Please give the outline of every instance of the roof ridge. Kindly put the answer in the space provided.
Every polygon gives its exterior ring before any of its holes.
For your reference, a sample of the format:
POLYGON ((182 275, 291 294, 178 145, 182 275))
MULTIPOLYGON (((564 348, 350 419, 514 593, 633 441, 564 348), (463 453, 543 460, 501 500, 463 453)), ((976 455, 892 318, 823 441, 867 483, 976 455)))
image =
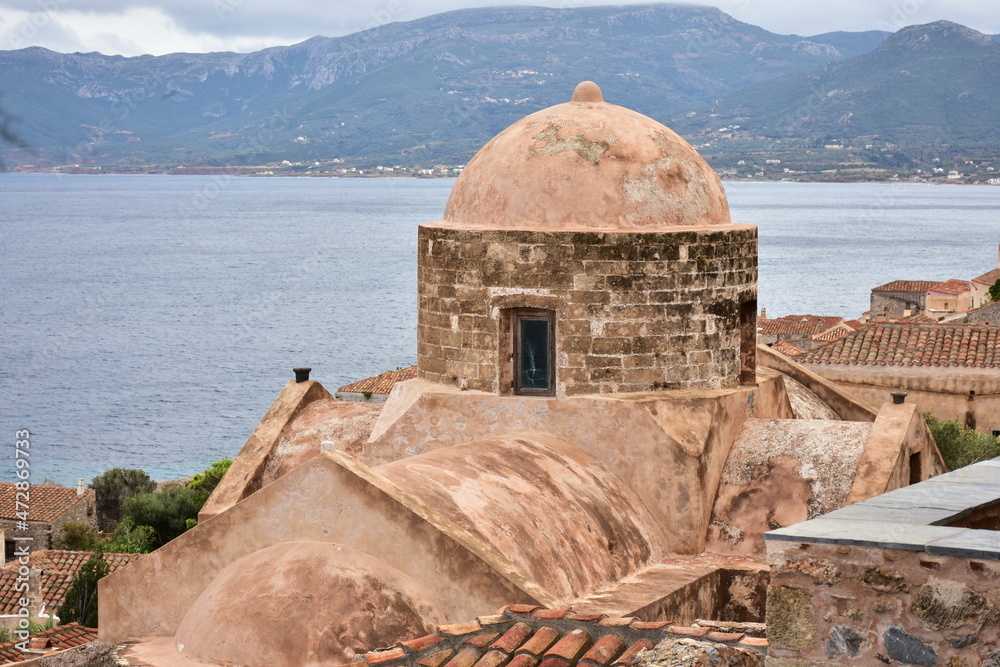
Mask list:
POLYGON ((570 609, 550 609, 528 604, 512 604, 499 609, 495 614, 477 617, 474 621, 440 626, 432 634, 366 653, 364 659, 367 666, 390 667, 441 667, 447 664, 460 664, 469 667, 528 667, 544 657, 558 659, 561 667, 572 667, 578 663, 585 667, 629 667, 639 651, 652 648, 666 639, 696 640, 752 650, 763 656, 767 650, 763 624, 700 621, 688 626, 674 624, 670 621, 643 621, 635 617, 610 617, 605 614, 579 614, 570 609))

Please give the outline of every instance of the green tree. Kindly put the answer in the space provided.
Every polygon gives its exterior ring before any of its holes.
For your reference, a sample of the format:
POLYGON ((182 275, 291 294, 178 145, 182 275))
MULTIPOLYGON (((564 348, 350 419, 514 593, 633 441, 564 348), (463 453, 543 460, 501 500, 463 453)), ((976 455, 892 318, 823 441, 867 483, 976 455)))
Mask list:
POLYGON ((82 522, 68 521, 61 526, 61 533, 54 543, 54 548, 75 551, 91 551, 99 547, 101 540, 97 530, 91 525, 82 522))
POLYGON ((155 546, 159 547, 182 534, 188 527, 188 519, 195 519, 203 504, 200 492, 190 488, 181 486, 166 487, 158 493, 140 493, 125 501, 124 515, 133 521, 135 526, 150 526, 155 532, 155 546))
POLYGON ((992 302, 1000 301, 1000 279, 999 279, 989 288, 988 293, 992 302))
POLYGON ((949 470, 954 470, 970 464, 1000 456, 1000 439, 991 436, 972 429, 967 429, 957 420, 946 421, 937 419, 929 412, 923 412, 926 422, 931 432, 949 470))
POLYGON ((156 542, 155 530, 150 526, 137 526, 131 517, 126 517, 119 524, 114 533, 104 546, 104 551, 111 553, 149 553, 156 542))
POLYGON ((126 501, 137 494, 142 493, 152 493, 157 485, 144 471, 136 469, 113 468, 94 478, 89 487, 95 489, 98 520, 99 528, 104 531, 114 530, 123 518, 123 509, 126 501))
POLYGON ((230 459, 224 459, 214 463, 207 469, 204 472, 196 474, 187 487, 197 492, 202 499, 201 502, 203 505, 220 482, 233 463, 230 459))
POLYGON ((109 565, 104 561, 102 552, 98 551, 80 567, 67 594, 64 602, 59 608, 57 613, 62 623, 78 622, 85 627, 96 628, 98 623, 98 581, 109 573, 109 565))

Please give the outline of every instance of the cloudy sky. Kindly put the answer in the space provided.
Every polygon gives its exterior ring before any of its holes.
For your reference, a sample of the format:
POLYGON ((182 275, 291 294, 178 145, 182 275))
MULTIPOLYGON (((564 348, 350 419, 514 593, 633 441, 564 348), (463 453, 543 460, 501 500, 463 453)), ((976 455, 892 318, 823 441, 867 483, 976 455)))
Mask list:
MULTIPOLYGON (((153 0, 0 0, 0 50, 37 45, 63 52, 90 51, 121 55, 159 54, 182 51, 197 52, 228 50, 246 52, 269 46, 294 44, 315 35, 339 36, 393 21, 405 21, 452 9, 503 4, 526 4, 559 7, 624 3, 611 0, 153 0)), ((1000 33, 1000 10, 994 0, 705 0, 694 4, 712 4, 735 17, 775 32, 808 35, 837 30, 897 29, 904 26, 946 19, 992 34, 1000 33)))

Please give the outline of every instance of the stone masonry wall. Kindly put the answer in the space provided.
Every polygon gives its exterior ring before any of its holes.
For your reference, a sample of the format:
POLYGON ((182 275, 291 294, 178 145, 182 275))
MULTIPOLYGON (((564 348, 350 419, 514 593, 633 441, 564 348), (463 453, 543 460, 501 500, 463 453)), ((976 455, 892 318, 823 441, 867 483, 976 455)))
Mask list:
POLYGON ((772 573, 767 602, 768 667, 901 664, 945 667, 1000 666, 1000 561, 885 548, 782 542, 768 544, 772 573))
POLYGON ((884 319, 898 319, 904 317, 906 310, 911 310, 910 315, 922 313, 926 306, 926 294, 886 292, 872 292, 870 299, 870 312, 873 320, 884 319))
POLYGON ((501 355, 504 313, 513 308, 532 308, 556 311, 556 395, 734 387, 740 384, 741 367, 755 369, 754 320, 756 310, 757 232, 753 226, 733 225, 715 229, 662 232, 587 232, 471 231, 423 224, 418 235, 418 362, 420 377, 435 382, 496 393, 510 393, 509 352, 501 355), (741 343, 741 315, 751 334, 741 343))

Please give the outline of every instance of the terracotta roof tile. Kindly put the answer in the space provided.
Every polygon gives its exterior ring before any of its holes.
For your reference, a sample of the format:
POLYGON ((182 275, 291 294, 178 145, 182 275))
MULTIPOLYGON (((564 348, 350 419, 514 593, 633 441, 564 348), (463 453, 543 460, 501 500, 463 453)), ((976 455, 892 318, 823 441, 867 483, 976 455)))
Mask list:
POLYGON ((639 621, 633 618, 603 618, 599 615, 574 614, 571 610, 541 610, 552 613, 537 613, 541 609, 528 605, 511 605, 502 609, 503 624, 493 624, 494 630, 485 631, 476 623, 451 625, 440 628, 439 634, 401 643, 396 647, 366 654, 368 665, 435 667, 630 667, 637 654, 644 649, 650 649, 665 639, 696 639, 724 644, 740 644, 741 648, 763 655, 767 648, 766 641, 747 636, 746 632, 763 635, 764 626, 757 624, 738 624, 700 620, 695 627, 672 625, 664 621, 639 621), (465 634, 456 632, 464 627, 470 628, 465 634))
POLYGON ((437 644, 443 641, 443 637, 438 633, 434 633, 423 637, 412 640, 400 642, 400 646, 410 651, 421 651, 437 644))
POLYGON ((537 663, 539 659, 537 656, 530 654, 519 654, 510 660, 507 667, 533 667, 537 663))
POLYGON ((972 282, 988 286, 992 286, 998 280, 1000 280, 1000 267, 972 279, 972 282))
POLYGON ((926 281, 898 280, 878 286, 872 289, 872 292, 885 292, 896 293, 919 294, 924 294, 932 287, 941 281, 926 281))
POLYGON ((551 647, 559 638, 559 632, 550 627, 542 627, 526 642, 517 650, 520 653, 530 653, 534 655, 541 655, 551 647))
POLYGON ((532 628, 523 622, 519 622, 515 624, 502 636, 493 644, 493 648, 498 648, 508 653, 514 653, 533 632, 532 628))
POLYGON ((484 654, 480 660, 475 663, 475 667, 499 667, 505 663, 509 658, 508 654, 498 649, 493 649, 484 654))
POLYGON ((440 634, 447 635, 463 635, 480 631, 482 629, 480 625, 476 620, 471 622, 461 623, 439 626, 438 631, 440 634))
MULTIPOLYGON (((63 650, 91 643, 97 639, 98 629, 86 628, 77 623, 73 622, 32 635, 29 639, 28 647, 37 650, 43 650, 47 649, 51 651, 63 650)), ((19 639, 0 645, 0 664, 9 664, 21 662, 27 658, 16 647, 22 640, 19 639)))
POLYGON ((788 342, 782 341, 771 346, 771 349, 779 352, 789 357, 796 357, 803 354, 806 351, 788 342))
POLYGON ((592 663, 598 665, 608 665, 624 651, 626 645, 625 640, 618 636, 613 634, 607 634, 600 638, 581 658, 581 662, 592 663))
POLYGON ((491 644, 500 637, 501 633, 493 631, 484 631, 486 632, 481 632, 467 639, 465 643, 482 649, 491 644))
MULTIPOLYGON (((52 486, 32 485, 30 489, 30 496, 28 520, 47 523, 52 523, 57 521, 62 517, 78 502, 86 498, 94 498, 94 490, 86 489, 83 495, 78 494, 75 488, 52 486)), ((0 482, 0 518, 11 519, 17 518, 15 514, 16 508, 15 498, 16 484, 8 482, 0 482)))
POLYGON ((453 649, 446 649, 431 653, 414 663, 420 667, 440 667, 446 663, 454 654, 453 649))
POLYGON ((443 667, 473 667, 481 657, 482 652, 474 646, 466 646, 462 647, 443 667))
POLYGON ((574 661, 582 655, 593 643, 590 635, 582 629, 574 629, 563 637, 545 653, 546 657, 559 657, 564 659, 569 662, 574 661))
POLYGON ((1000 327, 980 325, 946 324, 907 324, 877 323, 839 340, 807 352, 798 358, 799 363, 852 364, 890 366, 942 366, 993 368, 1000 368, 1000 327))
POLYGON ((768 319, 758 318, 758 328, 763 335, 781 335, 798 334, 813 335, 818 334, 842 322, 844 318, 833 316, 817 316, 816 315, 791 315, 778 318, 768 319))
POLYGON ((939 321, 922 313, 917 313, 903 318, 892 320, 893 323, 916 324, 937 324, 939 321))
MULTIPOLYGON (((78 570, 93 554, 89 552, 54 550, 38 550, 29 555, 29 561, 32 568, 40 571, 40 584, 46 612, 57 609, 61 606, 78 570)), ((13 591, 19 565, 18 560, 12 560, 0 569, 0 614, 15 613, 19 596, 13 591)), ((119 554, 105 553, 102 558, 109 564, 109 571, 113 572, 140 558, 145 554, 119 554)))
POLYGON ((846 323, 841 323, 821 333, 811 336, 811 340, 822 342, 831 342, 837 340, 855 332, 857 330, 846 325, 846 323))
POLYGON ((865 326, 865 324, 859 320, 846 320, 845 324, 856 331, 859 330, 865 326))
POLYGON ((413 365, 399 370, 385 372, 377 376, 358 381, 339 388, 336 392, 355 393, 370 392, 374 394, 388 394, 396 383, 417 378, 417 366, 413 365))
POLYGON ((972 290, 969 281, 950 279, 950 280, 938 283, 928 289, 928 293, 933 292, 942 293, 952 295, 960 295, 972 290))
POLYGON ((477 617, 477 622, 484 627, 496 624, 503 623, 507 620, 502 613, 497 614, 477 617))
POLYGON ((616 659, 613 665, 625 665, 631 667, 633 661, 640 651, 653 649, 655 645, 649 638, 642 638, 633 643, 623 654, 616 659))

